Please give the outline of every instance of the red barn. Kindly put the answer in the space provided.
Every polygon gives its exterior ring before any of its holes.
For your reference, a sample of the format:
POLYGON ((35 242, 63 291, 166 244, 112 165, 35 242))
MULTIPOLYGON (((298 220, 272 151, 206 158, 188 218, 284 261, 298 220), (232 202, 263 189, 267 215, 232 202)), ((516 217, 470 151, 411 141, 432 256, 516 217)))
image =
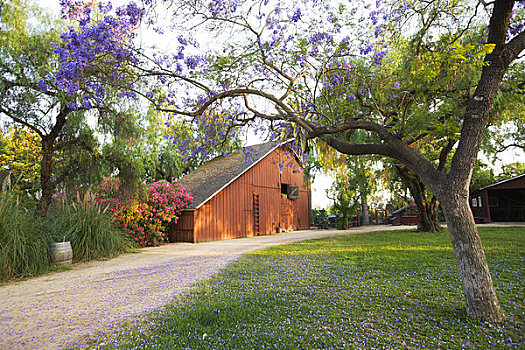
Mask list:
POLYGON ((477 222, 510 221, 518 222, 525 221, 525 173, 518 176, 486 186, 475 191, 470 196, 470 207, 477 222))
POLYGON ((249 147, 252 161, 247 161, 245 155, 241 153, 218 157, 206 163, 183 178, 179 182, 188 189, 193 196, 193 202, 189 208, 183 212, 178 222, 170 227, 169 237, 171 242, 201 242, 264 235, 285 231, 310 228, 311 204, 310 185, 305 179, 302 168, 294 152, 284 143, 271 142, 249 147))

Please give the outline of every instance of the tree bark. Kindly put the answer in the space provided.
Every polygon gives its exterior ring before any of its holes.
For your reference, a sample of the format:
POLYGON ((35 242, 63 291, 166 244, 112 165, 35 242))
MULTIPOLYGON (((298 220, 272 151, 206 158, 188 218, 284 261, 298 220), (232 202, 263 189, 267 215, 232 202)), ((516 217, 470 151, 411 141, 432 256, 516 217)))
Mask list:
POLYGON ((420 227, 418 224, 418 231, 425 232, 439 233, 443 231, 443 227, 441 225, 439 221, 438 208, 439 210, 439 203, 434 195, 430 201, 426 203, 425 208, 425 218, 422 220, 425 220, 424 224, 420 227))
POLYGON ((498 322, 502 320, 503 316, 493 284, 482 245, 468 201, 468 190, 454 191, 454 187, 449 187, 440 194, 440 200, 447 222, 448 229, 462 282, 462 286, 468 315, 475 319, 493 322, 498 322))
POLYGON ((438 220, 438 211, 439 203, 433 195, 430 201, 427 199, 426 187, 422 181, 407 167, 400 165, 394 165, 402 181, 408 188, 414 200, 418 210, 418 226, 417 231, 435 233, 441 232, 443 229, 438 220))
POLYGON ((42 217, 46 216, 48 208, 52 200, 54 189, 54 184, 52 180, 52 167, 53 147, 52 143, 50 143, 48 138, 44 138, 42 141, 42 157, 41 164, 40 179, 42 194, 40 200, 37 205, 36 211, 38 215, 42 217))
POLYGON ((369 225, 370 221, 369 209, 368 206, 367 202, 367 198, 365 195, 361 195, 361 199, 362 215, 362 225, 364 226, 369 225))
POLYGON ((348 229, 348 214, 345 212, 343 212, 343 215, 341 223, 341 228, 344 230, 348 229))

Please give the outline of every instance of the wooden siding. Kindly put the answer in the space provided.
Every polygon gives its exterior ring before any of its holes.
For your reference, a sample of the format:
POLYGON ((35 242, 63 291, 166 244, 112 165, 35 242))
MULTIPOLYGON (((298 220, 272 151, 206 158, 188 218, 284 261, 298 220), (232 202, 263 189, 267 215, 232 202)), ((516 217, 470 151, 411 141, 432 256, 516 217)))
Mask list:
POLYGON ((171 224, 169 227, 168 237, 170 242, 194 242, 194 210, 184 210, 179 218, 176 223, 171 224))
POLYGON ((487 189, 482 191, 478 191, 476 195, 470 197, 470 206, 476 221, 481 220, 481 222, 491 222, 491 218, 490 211, 488 203, 488 193, 487 189), (476 201, 476 207, 473 206, 473 202, 474 198, 476 201))
POLYGON ((253 199, 246 195, 251 193, 246 192, 248 185, 242 180, 243 175, 224 189, 195 211, 195 226, 194 233, 196 242, 209 241, 244 237, 253 235, 253 199))
POLYGON ((191 226, 194 242, 201 242, 255 236, 254 194, 258 195, 259 201, 259 234, 263 235, 275 233, 278 227, 288 230, 306 229, 310 228, 310 218, 311 206, 310 202, 309 185, 305 183, 301 167, 293 155, 285 148, 278 148, 272 152, 197 209, 192 211, 193 215, 181 218, 181 222, 176 225, 174 238, 183 238, 187 241, 187 231, 191 226), (295 200, 284 198, 281 194, 281 183, 299 186, 299 198, 295 200), (186 218, 192 220, 192 225, 185 223, 186 218))

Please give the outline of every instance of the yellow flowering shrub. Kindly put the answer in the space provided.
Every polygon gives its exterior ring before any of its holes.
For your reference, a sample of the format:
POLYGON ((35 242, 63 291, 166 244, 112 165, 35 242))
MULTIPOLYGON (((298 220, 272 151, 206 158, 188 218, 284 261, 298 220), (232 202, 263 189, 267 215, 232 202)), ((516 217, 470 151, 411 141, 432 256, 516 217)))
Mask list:
POLYGON ((41 144, 40 137, 33 131, 27 128, 12 128, 4 135, 0 141, 3 147, 0 148, 0 169, 10 170, 11 174, 11 181, 14 186, 13 189, 35 191, 39 188, 41 153, 41 144))

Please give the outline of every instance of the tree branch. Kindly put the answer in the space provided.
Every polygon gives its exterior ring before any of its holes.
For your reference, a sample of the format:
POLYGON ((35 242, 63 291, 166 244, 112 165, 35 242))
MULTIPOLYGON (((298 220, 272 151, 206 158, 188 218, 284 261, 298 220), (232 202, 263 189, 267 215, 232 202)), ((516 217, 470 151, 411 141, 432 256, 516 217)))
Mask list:
POLYGON ((473 96, 469 101, 464 116, 464 121, 457 149, 453 157, 449 174, 450 178, 455 178, 455 183, 468 183, 479 149, 489 121, 489 113, 504 76, 510 64, 525 47, 525 33, 521 33, 506 45, 505 41, 514 2, 515 1, 502 0, 494 2, 494 9, 490 19, 488 43, 496 45, 493 51, 484 58, 487 65, 483 67, 482 73, 473 96))
POLYGON ((301 118, 285 103, 275 96, 258 90, 247 88, 239 88, 218 93, 212 96, 196 110, 188 112, 182 110, 167 108, 159 108, 160 111, 174 113, 194 117, 201 115, 214 103, 220 100, 229 98, 242 97, 249 95, 258 96, 266 99, 270 101, 278 108, 282 110, 283 114, 279 119, 283 119, 287 121, 294 122, 307 131, 311 131, 312 129, 311 124, 301 118))
POLYGON ((449 139, 447 145, 444 147, 442 149, 439 156, 439 160, 437 169, 439 172, 443 172, 448 156, 448 155, 451 151, 455 143, 455 141, 451 139, 449 139))
POLYGON ((29 128, 39 135, 40 139, 44 138, 44 133, 35 126, 22 119, 21 119, 14 115, 9 111, 0 106, 0 113, 3 113, 17 123, 21 124, 29 128))
POLYGON ((504 0, 495 1, 492 15, 489 22, 489 28, 488 43, 503 47, 505 45, 507 30, 508 26, 509 27, 514 1, 504 0))
POLYGON ((512 39, 511 39, 507 45, 506 54, 506 59, 508 63, 509 64, 516 59, 517 59, 521 52, 525 51, 525 30, 519 34, 512 39))
POLYGON ((324 135, 319 137, 329 145, 341 153, 349 155, 363 155, 374 154, 381 155, 395 159, 393 149, 387 145, 381 144, 354 144, 343 141, 337 138, 330 136, 324 135))
POLYGON ((61 109, 58 115, 57 115, 55 124, 51 130, 48 135, 44 135, 43 140, 53 143, 56 139, 63 128, 67 121, 67 117, 68 115, 72 110, 67 107, 61 109))

